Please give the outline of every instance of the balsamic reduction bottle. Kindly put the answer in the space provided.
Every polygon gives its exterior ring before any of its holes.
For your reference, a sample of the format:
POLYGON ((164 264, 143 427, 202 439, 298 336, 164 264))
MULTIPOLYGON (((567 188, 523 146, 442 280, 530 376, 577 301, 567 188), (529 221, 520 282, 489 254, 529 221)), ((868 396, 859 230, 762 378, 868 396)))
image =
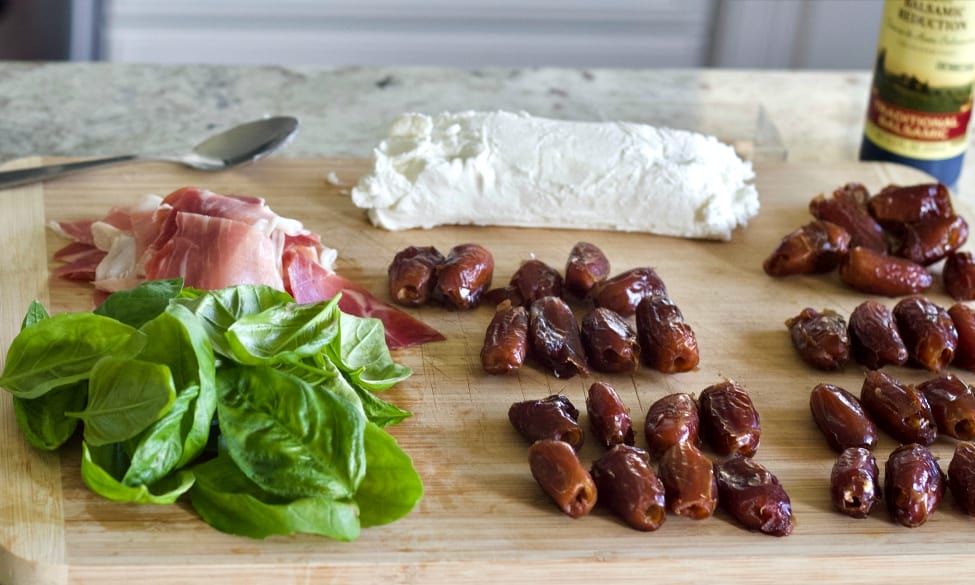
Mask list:
POLYGON ((860 156, 860 160, 897 162, 919 168, 949 186, 955 186, 969 142, 967 138, 975 79, 975 2, 968 0, 885 0, 860 156))

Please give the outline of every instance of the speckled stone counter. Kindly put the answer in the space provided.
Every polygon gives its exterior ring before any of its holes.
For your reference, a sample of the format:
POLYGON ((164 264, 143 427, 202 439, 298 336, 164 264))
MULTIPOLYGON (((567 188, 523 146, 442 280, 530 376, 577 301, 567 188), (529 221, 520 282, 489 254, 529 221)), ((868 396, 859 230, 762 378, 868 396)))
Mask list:
MULTIPOLYGON (((127 153, 180 153, 210 132, 245 120, 272 114, 290 114, 301 118, 300 134, 279 156, 368 156, 395 115, 407 110, 434 113, 444 110, 481 109, 524 110, 536 115, 582 119, 626 119, 706 131, 726 140, 750 139, 757 129, 764 156, 786 156, 792 161, 856 160, 862 130, 870 72, 815 72, 722 70, 488 69, 466 70, 437 68, 363 67, 331 69, 269 66, 180 66, 0 62, 0 162, 30 155, 87 156, 127 153)), ((958 191, 975 191, 966 187, 973 157, 969 157, 958 191)))

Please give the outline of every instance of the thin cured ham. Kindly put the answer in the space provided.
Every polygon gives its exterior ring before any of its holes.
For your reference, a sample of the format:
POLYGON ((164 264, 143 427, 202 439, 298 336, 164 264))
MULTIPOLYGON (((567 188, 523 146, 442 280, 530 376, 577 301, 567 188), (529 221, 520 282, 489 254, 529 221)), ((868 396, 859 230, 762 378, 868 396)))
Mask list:
POLYGON ((445 339, 440 333, 400 310, 381 301, 364 288, 336 274, 333 267, 337 252, 323 245, 319 235, 305 229, 299 220, 282 217, 273 212, 261 198, 222 195, 193 187, 184 187, 163 198, 148 194, 131 206, 114 208, 103 218, 96 220, 79 220, 53 223, 52 228, 73 241, 54 254, 64 264, 53 271, 56 276, 77 280, 92 281, 99 295, 132 287, 145 280, 182 277, 186 285, 204 289, 213 289, 240 284, 263 284, 288 291, 299 304, 331 299, 341 292, 340 306, 342 310, 358 316, 378 318, 383 322, 389 347, 398 348, 445 339))

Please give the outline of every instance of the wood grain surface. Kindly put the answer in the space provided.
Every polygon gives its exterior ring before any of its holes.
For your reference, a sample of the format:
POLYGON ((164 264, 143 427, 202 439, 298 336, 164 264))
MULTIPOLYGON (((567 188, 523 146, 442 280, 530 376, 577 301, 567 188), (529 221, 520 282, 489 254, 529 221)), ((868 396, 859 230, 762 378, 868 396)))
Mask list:
MULTIPOLYGON (((760 265, 782 236, 808 220, 808 199, 853 180, 875 190, 891 182, 907 184, 925 180, 916 171, 892 165, 851 163, 843 166, 758 166, 761 214, 729 242, 701 242, 639 234, 536 229, 444 227, 426 231, 388 232, 372 227, 346 194, 367 165, 364 160, 272 159, 236 171, 210 175, 156 162, 118 167, 0 193, 0 341, 5 352, 31 299, 40 298, 54 312, 91 309, 90 287, 47 278, 51 255, 63 242, 44 228, 44 220, 97 216, 146 192, 162 194, 188 184, 221 192, 263 196, 277 213, 298 218, 339 251, 338 271, 384 297, 386 266, 396 252, 409 245, 436 245, 442 252, 462 242, 478 242, 493 252, 496 261, 495 284, 504 284, 522 260, 534 256, 561 269, 573 244, 583 239, 602 247, 616 272, 639 266, 654 266, 697 334, 701 350, 700 368, 690 373, 666 376, 645 368, 631 375, 603 375, 559 380, 530 365, 510 376, 492 377, 480 370, 479 352, 492 309, 485 306, 464 314, 427 306, 413 313, 446 334, 448 340, 398 352, 394 355, 416 373, 384 396, 415 415, 391 430, 415 462, 425 484, 425 497, 412 515, 391 525, 364 530, 358 541, 344 544, 312 536, 275 537, 260 541, 221 534, 201 521, 186 503, 164 507, 114 504, 94 496, 80 480, 78 446, 53 455, 33 451, 20 437, 6 392, 0 395, 0 582, 101 584, 123 579, 145 585, 195 583, 482 583, 495 581, 589 583, 599 580, 680 583, 779 583, 786 581, 863 582, 897 575, 898 583, 939 575, 939 581, 967 574, 975 526, 948 498, 927 525, 911 530, 893 523, 882 508, 865 520, 848 519, 830 510, 828 480, 834 457, 811 420, 807 399, 814 384, 828 381, 858 393, 864 372, 854 364, 835 374, 805 367, 792 348, 783 322, 806 306, 848 313, 867 296, 842 287, 835 274, 770 280, 760 265), (644 414, 652 401, 675 390, 694 393, 725 378, 736 379, 750 392, 763 420, 763 437, 756 458, 776 473, 790 495, 798 526, 790 537, 776 538, 743 530, 723 512, 700 522, 671 516, 655 533, 634 532, 602 507, 575 521, 557 511, 529 475, 526 443, 511 429, 505 413, 512 402, 563 392, 583 411, 585 391, 595 379, 611 382, 632 412, 640 447, 644 414), (333 172, 342 185, 325 180, 333 172)), ((932 376, 919 369, 893 368, 890 373, 912 383, 932 376)), ((955 444, 941 437, 933 447, 945 469, 955 444)), ((590 441, 579 454, 587 467, 601 451, 590 441)), ((882 463, 896 444, 885 435, 876 451, 882 463)), ((928 296, 946 306, 950 301, 937 282, 928 296)), ((34 159, 15 163, 26 167, 41 161, 34 159)), ((965 201, 955 201, 970 219, 965 201)))

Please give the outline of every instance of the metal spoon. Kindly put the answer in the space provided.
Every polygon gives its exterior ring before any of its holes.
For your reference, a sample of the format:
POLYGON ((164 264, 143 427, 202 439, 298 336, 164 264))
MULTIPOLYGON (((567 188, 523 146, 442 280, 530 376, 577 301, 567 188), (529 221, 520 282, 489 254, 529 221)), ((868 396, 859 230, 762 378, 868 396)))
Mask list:
POLYGON ((194 147, 190 153, 179 157, 125 155, 0 172, 0 189, 48 179, 96 167, 115 165, 128 162, 162 161, 179 163, 195 169, 207 171, 218 171, 255 161, 271 153, 286 144, 297 132, 299 123, 295 117, 282 116, 266 118, 238 125, 208 138, 194 147))

